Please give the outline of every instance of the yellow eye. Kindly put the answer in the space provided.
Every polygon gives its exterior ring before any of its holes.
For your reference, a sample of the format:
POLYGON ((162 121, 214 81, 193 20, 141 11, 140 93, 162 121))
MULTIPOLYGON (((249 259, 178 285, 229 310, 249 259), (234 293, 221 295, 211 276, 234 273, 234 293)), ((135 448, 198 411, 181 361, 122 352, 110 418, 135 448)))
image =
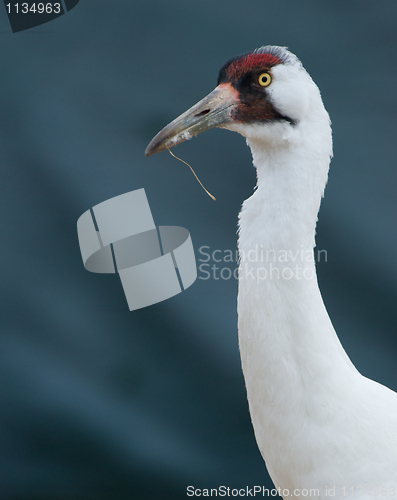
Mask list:
POLYGON ((270 85, 272 81, 272 78, 270 74, 268 73, 263 73, 259 76, 258 81, 259 85, 266 87, 270 85))

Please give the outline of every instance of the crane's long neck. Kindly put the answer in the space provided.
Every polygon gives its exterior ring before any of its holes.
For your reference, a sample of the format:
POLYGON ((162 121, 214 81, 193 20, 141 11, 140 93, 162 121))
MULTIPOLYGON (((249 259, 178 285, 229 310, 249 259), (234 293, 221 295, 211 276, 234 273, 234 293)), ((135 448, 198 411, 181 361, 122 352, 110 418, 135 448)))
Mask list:
POLYGON ((273 146, 262 141, 248 140, 257 172, 258 184, 254 195, 244 202, 240 217, 239 231, 240 273, 238 304, 240 349, 252 419, 259 446, 267 463, 270 473, 277 477, 277 459, 291 456, 291 445, 301 433, 303 423, 310 419, 314 421, 328 418, 327 412, 320 414, 318 408, 327 408, 327 401, 338 396, 338 387, 356 372, 338 340, 325 308, 318 288, 313 255, 315 228, 321 199, 327 178, 330 148, 324 150, 311 146, 309 134, 303 134, 307 141, 281 141, 273 146))

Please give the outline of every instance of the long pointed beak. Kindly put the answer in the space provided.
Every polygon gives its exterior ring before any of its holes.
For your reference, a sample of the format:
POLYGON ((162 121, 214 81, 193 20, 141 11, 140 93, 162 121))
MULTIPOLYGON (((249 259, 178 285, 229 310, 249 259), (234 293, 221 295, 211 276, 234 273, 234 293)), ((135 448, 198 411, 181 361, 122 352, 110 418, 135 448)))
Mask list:
POLYGON ((214 127, 221 127, 231 122, 230 112, 238 103, 238 92, 229 84, 222 84, 217 87, 208 95, 161 130, 151 141, 145 151, 145 156, 151 155, 176 145, 204 131, 214 127))

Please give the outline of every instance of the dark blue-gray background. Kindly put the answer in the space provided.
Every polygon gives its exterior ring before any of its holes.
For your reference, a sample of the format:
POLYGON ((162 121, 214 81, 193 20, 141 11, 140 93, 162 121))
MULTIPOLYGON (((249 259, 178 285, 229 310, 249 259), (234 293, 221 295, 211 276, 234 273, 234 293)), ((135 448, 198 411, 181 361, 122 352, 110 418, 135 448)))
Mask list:
MULTIPOLYGON (((299 57, 320 88, 333 123, 335 154, 318 227, 318 248, 327 250, 328 260, 318 265, 320 286, 332 320, 349 355, 364 374, 397 390, 397 287, 396 238, 397 10, 396 0, 366 1, 269 0, 132 1, 81 0, 74 10, 53 22, 13 35, 4 10, 0 10, 1 327, 0 348, 0 496, 1 500, 185 499, 188 484, 198 488, 271 486, 252 432, 239 360, 236 323, 237 280, 198 279, 187 291, 160 304, 129 313, 118 276, 91 274, 83 268, 76 233, 76 220, 89 207, 115 196, 144 186, 157 225, 178 225, 189 228, 198 259, 201 245, 210 250, 235 250, 237 214, 243 200, 251 195, 256 179, 244 138, 223 130, 212 130, 175 148, 175 152, 191 163, 217 201, 209 200, 188 169, 166 152, 144 159, 144 149, 155 133, 215 87, 218 69, 230 57, 268 43, 287 46, 299 57)), ((217 263, 221 267, 235 268, 233 263, 217 263)))

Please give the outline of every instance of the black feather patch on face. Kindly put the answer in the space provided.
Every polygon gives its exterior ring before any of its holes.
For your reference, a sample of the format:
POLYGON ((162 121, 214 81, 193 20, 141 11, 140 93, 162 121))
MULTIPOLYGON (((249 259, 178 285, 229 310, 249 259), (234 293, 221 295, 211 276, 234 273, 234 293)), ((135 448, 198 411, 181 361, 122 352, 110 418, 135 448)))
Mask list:
POLYGON ((239 103, 231 114, 231 118, 235 121, 241 123, 246 123, 276 121, 286 121, 294 125, 293 120, 279 113, 275 108, 272 103, 266 88, 260 85, 259 80, 259 76, 265 72, 271 74, 271 70, 275 65, 283 64, 283 60, 271 53, 254 53, 233 58, 225 63, 220 70, 218 80, 218 85, 223 84, 229 84, 238 91, 239 103))

